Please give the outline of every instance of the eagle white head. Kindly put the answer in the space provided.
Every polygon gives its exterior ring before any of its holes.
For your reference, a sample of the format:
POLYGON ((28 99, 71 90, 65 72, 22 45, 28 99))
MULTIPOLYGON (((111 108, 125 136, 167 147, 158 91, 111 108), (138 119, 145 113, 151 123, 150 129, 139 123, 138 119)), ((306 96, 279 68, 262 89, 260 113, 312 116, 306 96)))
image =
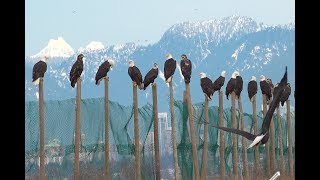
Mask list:
POLYGON ((206 74, 204 72, 200 72, 202 73, 199 73, 199 76, 201 79, 206 77, 206 74))
POLYGON ((260 81, 265 81, 265 76, 263 75, 260 76, 260 81))
POLYGON ((110 65, 110 68, 111 70, 114 66, 115 62, 111 59, 108 60, 108 61, 110 65))
POLYGON ((237 75, 238 76, 237 72, 238 73, 239 72, 235 71, 232 73, 232 74, 231 78, 235 79, 237 75))
POLYGON ((171 54, 169 53, 167 53, 166 56, 166 60, 173 58, 171 54))
POLYGON ((254 76, 252 76, 251 79, 251 81, 256 81, 256 77, 254 76))
POLYGON ((154 63, 154 65, 153 69, 158 69, 158 64, 156 63, 154 63))
POLYGON ((129 67, 133 67, 135 65, 133 60, 130 60, 128 61, 129 67))
POLYGON ((221 73, 221 76, 224 77, 226 76, 226 71, 224 69, 221 73))

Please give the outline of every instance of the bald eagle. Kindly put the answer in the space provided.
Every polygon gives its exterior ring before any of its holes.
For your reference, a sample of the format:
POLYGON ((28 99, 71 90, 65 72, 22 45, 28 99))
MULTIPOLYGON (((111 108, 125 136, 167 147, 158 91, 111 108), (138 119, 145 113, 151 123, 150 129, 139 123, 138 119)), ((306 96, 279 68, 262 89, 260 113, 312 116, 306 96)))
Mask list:
POLYGON ((43 78, 45 73, 47 69, 47 65, 46 62, 48 58, 49 57, 45 56, 44 59, 41 60, 34 64, 36 65, 33 66, 32 81, 34 85, 38 85, 39 83, 40 78, 43 78))
POLYGON ((212 96, 214 92, 213 85, 212 81, 207 77, 206 78, 206 74, 203 72, 202 72, 199 74, 200 78, 200 84, 203 92, 209 100, 211 100, 211 96, 212 96))
POLYGON ((234 92, 235 90, 236 98, 240 99, 239 98, 243 89, 243 80, 241 76, 240 76, 238 71, 236 71, 236 82, 234 92))
POLYGON ((273 99, 267 112, 266 115, 263 120, 261 131, 262 132, 256 135, 250 133, 242 130, 224 127, 220 127, 215 125, 212 125, 212 126, 222 130, 240 135, 248 139, 249 140, 253 141, 248 148, 250 148, 256 146, 260 144, 264 144, 268 141, 269 135, 269 129, 271 122, 272 117, 274 112, 276 108, 280 102, 280 98, 282 95, 284 91, 286 83, 286 72, 278 86, 279 88, 273 99))
POLYGON ((288 84, 286 85, 283 93, 281 97, 280 96, 281 106, 284 106, 284 104, 288 99, 291 93, 291 88, 290 83, 286 83, 288 84))
POLYGON ((257 86, 256 77, 254 76, 252 76, 250 81, 249 81, 247 89, 248 89, 248 95, 251 102, 252 102, 252 98, 255 94, 256 95, 258 89, 257 86))
POLYGON ((106 77, 108 72, 109 72, 109 70, 113 68, 114 64, 114 61, 112 60, 106 60, 106 61, 102 63, 99 67, 95 76, 96 85, 99 85, 101 80, 105 77, 106 77))
POLYGON ((189 60, 185 54, 182 54, 181 57, 180 65, 182 74, 184 77, 185 84, 186 82, 187 84, 191 82, 190 81, 192 70, 192 64, 190 60, 189 60))
POLYGON ((230 94, 235 90, 236 82, 236 77, 237 73, 236 71, 234 72, 233 73, 230 79, 227 84, 226 89, 226 93, 225 91, 226 97, 228 99, 230 94))
POLYGON ((144 86, 142 80, 142 75, 140 71, 135 65, 133 60, 129 60, 128 63, 129 64, 128 73, 134 84, 138 85, 138 86, 140 90, 143 89, 144 86))
POLYGON ((271 87, 267 81, 266 80, 264 75, 261 75, 260 78, 260 87, 262 94, 266 95, 266 97, 267 103, 271 98, 272 96, 271 91, 271 87))
POLYGON ((154 63, 154 67, 145 75, 143 82, 144 88, 143 88, 144 90, 149 86, 150 82, 152 86, 153 84, 155 79, 157 78, 158 74, 158 67, 157 63, 154 63))
POLYGON ((221 88, 224 84, 225 81, 226 71, 223 70, 221 73, 221 74, 213 83, 213 87, 214 91, 218 91, 222 89, 221 88))
POLYGON ((83 70, 83 59, 84 55, 83 54, 79 54, 76 61, 73 65, 70 72, 69 79, 71 83, 71 85, 74 89, 76 83, 78 79, 81 75, 83 70))
POLYGON ((164 65, 164 76, 167 84, 168 83, 172 81, 172 77, 175 71, 176 67, 176 61, 173 59, 171 54, 167 54, 166 57, 166 61, 164 65))

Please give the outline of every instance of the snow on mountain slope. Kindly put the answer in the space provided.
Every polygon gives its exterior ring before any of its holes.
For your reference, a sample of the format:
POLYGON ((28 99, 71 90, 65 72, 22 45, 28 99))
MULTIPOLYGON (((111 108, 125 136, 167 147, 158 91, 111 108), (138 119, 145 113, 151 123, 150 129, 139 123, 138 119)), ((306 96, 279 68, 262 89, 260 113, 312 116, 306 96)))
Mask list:
POLYGON ((62 57, 63 58, 68 58, 74 55, 74 51, 72 47, 61 37, 57 37, 59 38, 56 40, 54 39, 50 39, 48 45, 44 48, 38 53, 30 57, 33 58, 41 58, 46 55, 47 56, 50 58, 62 57))
MULTIPOLYGON (((154 63, 159 64, 159 75, 157 79, 159 111, 167 111, 169 95, 169 90, 167 85, 163 79, 163 67, 165 60, 165 54, 170 52, 179 66, 181 54, 186 54, 193 64, 191 82, 190 84, 193 103, 203 102, 203 95, 200 85, 199 72, 206 72, 209 77, 214 80, 219 76, 222 70, 227 70, 226 82, 228 81, 231 75, 234 70, 239 70, 244 80, 244 85, 242 94, 243 98, 243 108, 245 112, 251 112, 251 106, 247 100, 247 84, 253 74, 257 77, 261 74, 271 78, 275 84, 283 74, 284 70, 284 66, 288 65, 288 75, 291 86, 294 92, 295 86, 294 80, 295 78, 295 54, 294 24, 282 26, 266 26, 261 23, 254 22, 251 18, 233 16, 216 20, 191 23, 187 22, 174 25, 165 32, 161 39, 157 43, 146 46, 138 46, 133 43, 129 43, 110 46, 91 51, 84 51, 85 57, 82 85, 82 98, 94 98, 103 96, 103 86, 96 86, 94 83, 95 74, 100 64, 107 59, 113 59, 116 63, 114 69, 109 72, 109 76, 110 100, 116 101, 125 105, 131 105, 132 99, 132 86, 130 78, 127 71, 128 68, 127 59, 133 59, 136 65, 140 70, 143 76, 151 69, 154 63)), ((45 75, 45 100, 75 98, 75 89, 71 88, 69 78, 69 74, 72 64, 74 63, 79 52, 69 57, 67 61, 57 62, 48 62, 48 69, 45 75)), ((32 69, 34 62, 29 62, 30 57, 26 57, 26 77, 25 88, 26 92, 25 97, 26 101, 36 100, 36 93, 38 88, 31 83, 32 69)), ((184 82, 178 66, 174 75, 174 98, 178 100, 182 98, 183 91, 185 87, 184 82)), ((152 103, 151 92, 151 88, 148 87, 145 91, 138 91, 139 106, 147 103, 152 103)), ((217 105, 218 99, 215 94, 211 105, 217 105)), ((226 107, 230 106, 229 101, 224 100, 226 107)), ((291 95, 292 101, 292 105, 294 105, 294 99, 291 95)), ((226 90, 224 85, 222 91, 226 90)))

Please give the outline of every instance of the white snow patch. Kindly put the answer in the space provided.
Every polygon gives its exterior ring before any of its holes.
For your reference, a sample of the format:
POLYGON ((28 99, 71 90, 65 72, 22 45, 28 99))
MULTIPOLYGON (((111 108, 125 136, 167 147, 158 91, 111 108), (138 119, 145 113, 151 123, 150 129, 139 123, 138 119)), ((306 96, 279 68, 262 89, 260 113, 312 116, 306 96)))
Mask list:
POLYGON ((177 68, 178 68, 181 79, 180 83, 181 82, 184 80, 184 76, 183 75, 179 64, 177 62, 177 68))
POLYGON ((243 43, 239 48, 235 50, 235 51, 232 55, 231 57, 235 59, 236 61, 238 56, 238 55, 241 51, 242 52, 243 49, 245 45, 245 43, 243 43))
POLYGON ((58 57, 68 58, 74 55, 74 51, 70 45, 61 37, 57 37, 59 38, 56 40, 54 39, 50 39, 48 45, 44 48, 38 53, 30 57, 33 58, 41 58, 44 56, 48 56, 49 58, 58 57))
POLYGON ((35 95, 38 101, 39 98, 39 92, 35 92, 35 95))
POLYGON ((104 45, 100 42, 96 41, 92 41, 86 46, 86 50, 92 51, 96 51, 99 50, 104 49, 104 45))
MULTIPOLYGON (((159 76, 165 83, 165 79, 164 74, 159 68, 159 76)), ((166 84, 169 88, 169 83, 167 83, 166 84)))

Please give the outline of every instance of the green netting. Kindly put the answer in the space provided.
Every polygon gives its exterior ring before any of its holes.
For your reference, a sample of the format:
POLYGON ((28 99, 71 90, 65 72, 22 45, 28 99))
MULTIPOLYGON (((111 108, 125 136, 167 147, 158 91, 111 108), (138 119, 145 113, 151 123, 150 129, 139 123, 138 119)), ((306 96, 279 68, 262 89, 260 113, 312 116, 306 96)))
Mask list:
MULTIPOLYGON (((46 178, 65 179, 73 179, 74 139, 75 115, 75 99, 58 101, 44 101, 45 135, 45 162, 46 178)), ((80 161, 80 176, 82 179, 103 178, 104 156, 104 98, 96 98, 94 99, 85 99, 81 101, 81 138, 80 161)), ((135 170, 134 145, 133 106, 123 106, 113 101, 109 101, 109 124, 110 160, 110 172, 109 177, 112 179, 134 179, 135 170)), ((38 176, 39 166, 39 122, 38 101, 30 101, 25 103, 25 171, 26 179, 32 179, 38 176)), ((178 153, 179 172, 182 179, 192 179, 193 175, 193 163, 192 156, 191 139, 189 134, 188 111, 187 105, 181 101, 175 101, 175 117, 178 153)), ((153 127, 153 111, 151 103, 139 108, 139 123, 141 159, 141 179, 155 179, 154 160, 153 127)), ((209 117, 208 164, 207 177, 219 176, 220 161, 219 152, 219 132, 216 128, 210 127, 210 124, 219 124, 219 118, 218 107, 209 107, 209 117)), ((160 128, 160 154, 161 178, 168 179, 173 178, 174 174, 171 135, 170 128, 160 128)), ((193 104, 194 122, 198 153, 199 169, 201 173, 203 141, 204 103, 193 104)), ((226 171, 227 175, 232 173, 232 148, 231 133, 225 133, 225 155, 226 171)), ((286 167, 288 170, 288 157, 287 126, 286 115, 281 116, 283 138, 283 143, 284 155, 286 162, 286 167)), ((244 113, 244 122, 246 131, 253 132, 253 122, 251 114, 244 113)), ((276 114, 273 121, 275 126, 275 143, 276 159, 279 159, 278 126, 276 114)), ((231 108, 224 108, 224 126, 231 127, 231 108)), ((239 172, 242 173, 242 158, 241 137, 238 137, 239 172)), ((253 149, 247 150, 249 170, 253 172, 253 149)), ((260 146, 260 165, 264 165, 264 146, 260 146)), ((295 139, 294 130, 294 125, 295 119, 294 112, 291 112, 291 119, 293 131, 293 148, 295 139)), ((257 119, 259 132, 262 122, 262 112, 259 112, 257 119)), ((239 122, 240 115, 237 110, 237 121, 239 122)), ((171 120, 167 119, 168 127, 171 120)), ((252 142, 247 140, 247 146, 252 142)), ((276 160, 277 165, 276 169, 280 169, 276 160)))

